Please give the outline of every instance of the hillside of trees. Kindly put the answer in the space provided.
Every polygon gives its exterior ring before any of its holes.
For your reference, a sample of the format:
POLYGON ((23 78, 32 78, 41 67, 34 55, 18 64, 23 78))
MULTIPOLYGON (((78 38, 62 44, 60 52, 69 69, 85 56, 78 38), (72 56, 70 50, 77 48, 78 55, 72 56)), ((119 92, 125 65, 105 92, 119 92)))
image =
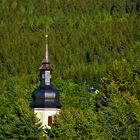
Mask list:
POLYGON ((50 0, 1 0, 0 3, 0 139, 32 139, 41 140, 46 139, 75 140, 113 140, 138 140, 140 137, 140 0, 50 0), (52 80, 54 85, 59 91, 61 96, 60 99, 63 106, 60 114, 56 117, 51 129, 43 129, 40 122, 31 111, 30 108, 32 91, 39 85, 39 67, 44 56, 45 44, 45 40, 46 28, 48 33, 49 55, 53 69, 53 73, 52 80), (88 89, 92 86, 98 88, 99 94, 89 93, 88 89))

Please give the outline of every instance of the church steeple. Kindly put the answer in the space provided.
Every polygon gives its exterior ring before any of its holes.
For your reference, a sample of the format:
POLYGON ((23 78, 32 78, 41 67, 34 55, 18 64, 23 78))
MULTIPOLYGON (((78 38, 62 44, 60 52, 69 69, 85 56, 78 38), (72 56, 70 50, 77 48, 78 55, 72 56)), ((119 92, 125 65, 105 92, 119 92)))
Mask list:
POLYGON ((48 42, 47 41, 48 35, 46 35, 46 47, 45 56, 42 62, 42 66, 40 68, 40 83, 42 86, 46 85, 50 85, 51 83, 51 77, 52 69, 50 63, 48 49, 48 42))
MULTIPOLYGON (((42 65, 40 69, 40 83, 39 87, 38 87, 33 91, 32 96, 33 100, 31 106, 32 111, 36 114, 37 117, 41 120, 42 124, 48 128, 50 128, 53 121, 53 116, 54 116, 59 113, 60 109, 61 109, 61 105, 59 101, 59 92, 55 89, 51 83, 51 77, 52 69, 50 65, 50 62, 48 52, 48 47, 47 38, 46 39, 46 47, 45 56, 42 62, 42 65)), ((47 37, 49 36, 45 36, 47 37)))

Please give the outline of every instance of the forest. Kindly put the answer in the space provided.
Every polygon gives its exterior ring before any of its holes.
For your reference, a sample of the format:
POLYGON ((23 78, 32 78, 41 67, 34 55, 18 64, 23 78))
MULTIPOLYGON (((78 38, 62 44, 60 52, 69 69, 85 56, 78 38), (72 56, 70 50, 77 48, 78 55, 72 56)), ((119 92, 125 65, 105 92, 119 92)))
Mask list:
POLYGON ((61 140, 140 140, 140 0, 38 0, 0 0, 0 140, 43 140, 45 139, 50 140, 54 139, 61 140), (51 129, 43 129, 41 123, 31 111, 30 107, 32 100, 31 96, 33 91, 39 84, 39 67, 44 56, 45 46, 45 41, 46 29, 47 29, 49 49, 49 55, 53 72, 52 79, 53 85, 60 91, 60 99, 62 106, 60 114, 56 115, 51 129), (89 92, 90 87, 94 87, 98 89, 100 93, 89 92))

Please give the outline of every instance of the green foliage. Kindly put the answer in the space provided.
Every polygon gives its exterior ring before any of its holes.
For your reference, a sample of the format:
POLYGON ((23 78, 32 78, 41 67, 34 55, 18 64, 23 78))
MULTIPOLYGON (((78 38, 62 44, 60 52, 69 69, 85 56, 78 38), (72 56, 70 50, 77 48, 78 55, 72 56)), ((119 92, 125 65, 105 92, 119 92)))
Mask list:
POLYGON ((71 106, 75 108, 82 109, 89 108, 87 107, 92 107, 93 103, 93 96, 89 94, 86 90, 86 87, 82 86, 84 85, 79 85, 71 81, 65 81, 61 78, 60 77, 58 78, 54 81, 54 84, 59 90, 61 94, 60 99, 64 108, 71 108, 71 106))
POLYGON ((116 0, 109 0, 108 2, 104 0, 61 0, 27 0, 1 0, 0 3, 0 88, 0 139, 44 139, 44 136, 48 136, 53 139, 103 139, 139 139, 140 114, 139 110, 140 90, 140 63, 139 59, 140 53, 140 4, 139 0, 128 1, 116 0), (49 37, 48 41, 49 47, 49 53, 52 66, 54 70, 53 77, 54 84, 59 90, 61 94, 61 100, 63 107, 59 115, 55 118, 52 129, 46 130, 47 135, 45 135, 40 123, 30 111, 31 95, 34 88, 39 84, 38 71, 42 59, 44 55, 45 43, 46 25, 49 37), (100 92, 97 94, 89 94, 86 89, 91 86, 99 87, 100 92))
POLYGON ((90 110, 80 110, 72 108, 70 109, 63 109, 60 114, 60 115, 55 118, 55 121, 51 129, 48 130, 48 134, 51 138, 66 139, 91 139, 96 138, 95 127, 95 122, 94 113, 90 110))
POLYGON ((127 94, 125 94, 121 95, 116 93, 116 94, 112 96, 112 99, 109 105, 111 107, 105 108, 103 110, 97 113, 98 116, 97 123, 98 124, 96 130, 98 130, 97 133, 99 133, 100 138, 105 139, 110 139, 123 140, 125 139, 130 140, 135 139, 135 140, 139 139, 140 135, 139 136, 140 132, 140 106, 139 102, 134 96, 127 94))
POLYGON ((139 40, 139 32, 140 28, 139 11, 136 10, 136 5, 138 5, 138 1, 136 0, 132 2, 116 1, 111 0, 107 3, 103 0, 102 1, 92 0, 65 1, 63 0, 58 1, 56 0, 48 1, 50 0, 41 0, 39 3, 37 0, 28 2, 15 0, 11 2, 6 0, 2 0, 0 3, 1 14, 0 15, 1 20, 0 25, 0 39, 1 37, 0 61, 1 79, 6 79, 6 76, 12 76, 26 74, 37 73, 38 68, 43 55, 44 55, 46 25, 48 29, 49 39, 49 50, 52 63, 55 70, 54 76, 62 75, 63 79, 71 79, 78 83, 82 83, 85 81, 92 86, 93 81, 96 85, 111 66, 112 61, 117 60, 125 59, 131 63, 131 65, 138 60, 139 52, 140 52, 138 44, 139 40))
MULTIPOLYGON (((29 86, 23 85, 25 86, 22 86, 22 82, 18 81, 18 78, 12 78, 7 81, 3 81, 3 83, 1 83, 0 94, 1 95, 0 102, 0 139, 4 139, 2 140, 9 139, 38 139, 42 140, 44 136, 44 132, 40 122, 39 121, 30 110, 30 103, 28 99, 30 99, 31 90, 29 86)), ((25 78, 21 78, 20 76, 20 80, 22 80, 25 78)))
POLYGON ((129 140, 134 139, 139 139, 140 135, 139 136, 140 130, 140 105, 138 96, 139 92, 138 93, 139 89, 136 85, 140 82, 137 79, 139 76, 137 72, 125 61, 121 62, 119 61, 115 61, 112 67, 112 71, 109 71, 107 75, 101 80, 100 87, 100 92, 94 95, 90 94, 83 89, 85 88, 81 88, 76 84, 67 81, 66 84, 60 77, 55 81, 55 85, 61 90, 61 100, 63 104, 63 107, 59 115, 56 116, 53 125, 51 129, 46 130, 50 138, 57 139, 100 139, 104 140, 113 139, 125 139, 129 140), (84 94, 84 99, 82 102, 82 97, 84 94), (72 98, 73 93, 75 98, 72 98))
POLYGON ((106 76, 101 79, 100 86, 100 93, 98 97, 97 98, 97 105, 98 107, 103 105, 104 106, 108 106, 108 103, 112 100, 111 95, 117 93, 123 95, 124 93, 128 93, 135 96, 139 99, 140 99, 139 90, 140 78, 139 72, 135 69, 138 69, 136 68, 131 67, 129 63, 124 60, 122 62, 118 61, 115 61, 112 65, 112 69, 108 72, 107 76, 106 76))
MULTIPOLYGON (((105 85, 109 86, 111 91, 113 91, 107 94, 111 96, 105 98, 108 102, 108 106, 103 106, 103 96, 99 95, 101 94, 105 94, 106 96, 106 92, 102 93, 101 92, 95 96, 89 95, 89 93, 86 93, 85 97, 85 101, 87 101, 90 103, 88 107, 85 103, 81 102, 82 106, 82 108, 78 107, 76 101, 78 101, 81 97, 82 90, 78 93, 79 97, 75 95, 75 100, 69 101, 67 101, 71 99, 72 94, 69 89, 65 94, 65 85, 67 85, 67 88, 70 83, 66 82, 66 83, 61 79, 59 78, 60 83, 56 84, 61 90, 62 95, 61 98, 62 103, 66 102, 63 106, 63 107, 59 115, 55 117, 54 123, 51 129, 46 130, 50 138, 57 139, 106 139, 131 139, 139 139, 140 127, 139 129, 140 123, 140 104, 138 99, 133 95, 127 92, 122 91, 124 92, 116 91, 114 92, 114 86, 112 86, 108 83, 105 85), (101 102, 102 106, 97 107, 97 103, 101 102), (63 98, 65 99, 65 95, 67 96, 67 100, 63 100, 63 98), (92 102, 89 102, 91 98, 92 102)), ((75 91, 79 90, 79 87, 75 88, 75 89, 70 86, 72 89, 74 94, 76 92, 75 91)), ((122 74, 127 77, 127 73, 122 74)), ((76 86, 76 84, 72 83, 71 84, 71 85, 76 86)), ((123 80, 127 82, 127 78, 123 80)))

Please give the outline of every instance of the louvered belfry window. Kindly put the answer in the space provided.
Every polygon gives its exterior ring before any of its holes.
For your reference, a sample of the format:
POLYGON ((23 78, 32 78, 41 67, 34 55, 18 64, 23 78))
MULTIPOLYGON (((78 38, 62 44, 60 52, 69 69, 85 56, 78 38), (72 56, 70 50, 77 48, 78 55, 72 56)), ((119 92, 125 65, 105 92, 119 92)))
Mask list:
POLYGON ((48 126, 51 126, 52 124, 52 116, 48 116, 48 126))

